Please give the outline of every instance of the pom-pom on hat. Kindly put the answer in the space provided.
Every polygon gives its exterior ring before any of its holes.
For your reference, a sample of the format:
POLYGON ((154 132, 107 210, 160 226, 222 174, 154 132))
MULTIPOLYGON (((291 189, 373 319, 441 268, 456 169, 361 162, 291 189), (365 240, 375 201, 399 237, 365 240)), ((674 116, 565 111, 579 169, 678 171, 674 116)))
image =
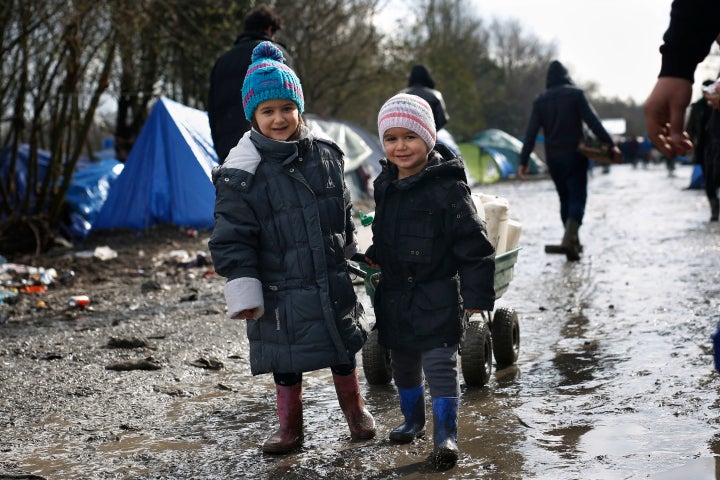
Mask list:
POLYGON ((247 120, 251 121, 257 106, 264 101, 276 99, 288 99, 293 101, 298 107, 300 115, 304 112, 304 99, 300 80, 292 69, 286 65, 283 53, 271 41, 264 41, 255 47, 252 54, 251 61, 243 83, 242 90, 243 106, 247 120))
POLYGON ((380 110, 378 116, 378 130, 381 143, 382 145, 384 134, 388 129, 397 127, 405 128, 414 132, 421 137, 427 145, 429 150, 432 150, 436 142, 436 132, 434 119, 431 107, 425 100, 418 96, 410 94, 400 93, 387 100, 380 110))

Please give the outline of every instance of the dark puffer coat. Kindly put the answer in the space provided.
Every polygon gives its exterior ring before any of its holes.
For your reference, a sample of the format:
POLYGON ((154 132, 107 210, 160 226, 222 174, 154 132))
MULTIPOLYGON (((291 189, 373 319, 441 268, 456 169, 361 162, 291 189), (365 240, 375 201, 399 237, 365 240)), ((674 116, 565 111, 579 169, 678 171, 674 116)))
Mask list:
POLYGON ((487 236, 485 222, 480 219, 466 183, 463 165, 445 146, 437 145, 431 153, 427 166, 417 174, 398 180, 396 166, 383 159, 383 170, 374 183, 376 206, 373 228, 373 244, 366 253, 382 268, 382 278, 375 292, 375 311, 380 344, 388 348, 402 350, 423 350, 457 344, 462 338, 464 309, 492 310, 494 306, 494 250, 487 236))
POLYGON ((214 171, 213 180, 216 188, 215 225, 209 244, 216 271, 228 279, 225 292, 230 317, 237 317, 241 310, 264 304, 264 312, 259 318, 246 321, 252 374, 302 372, 349 363, 366 339, 366 333, 361 325, 362 306, 358 304, 345 259, 356 252, 350 197, 344 182, 342 152, 330 139, 318 137, 304 128, 303 138, 295 143, 274 141, 253 130, 247 133, 231 151, 225 163, 214 171))

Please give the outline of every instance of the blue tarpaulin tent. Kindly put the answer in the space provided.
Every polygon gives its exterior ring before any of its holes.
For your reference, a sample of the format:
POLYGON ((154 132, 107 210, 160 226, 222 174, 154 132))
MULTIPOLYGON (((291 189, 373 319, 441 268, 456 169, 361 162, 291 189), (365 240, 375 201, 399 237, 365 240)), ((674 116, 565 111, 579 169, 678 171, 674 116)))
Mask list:
POLYGON ((213 228, 215 192, 211 179, 211 170, 218 162, 212 143, 207 113, 181 104, 162 96, 156 103, 125 163, 124 169, 111 188, 108 197, 93 224, 93 229, 128 228, 140 230, 156 224, 170 223, 175 225, 206 229, 213 228))

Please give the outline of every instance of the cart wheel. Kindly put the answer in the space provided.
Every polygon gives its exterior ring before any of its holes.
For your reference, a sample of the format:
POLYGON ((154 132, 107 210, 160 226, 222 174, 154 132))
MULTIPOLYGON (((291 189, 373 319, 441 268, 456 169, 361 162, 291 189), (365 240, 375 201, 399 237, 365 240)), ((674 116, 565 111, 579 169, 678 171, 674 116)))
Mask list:
POLYGON ((480 321, 470 321, 465 332, 465 338, 462 345, 461 352, 461 366, 464 379, 467 386, 484 386, 489 381, 492 371, 492 341, 490 331, 486 322, 482 320, 480 321))
POLYGON ((370 330, 367 340, 362 349, 362 360, 364 373, 367 380, 370 385, 384 385, 390 383, 392 376, 389 353, 385 348, 378 343, 378 330, 370 330))
POLYGON ((514 309, 506 308, 500 308, 495 312, 491 326, 493 347, 493 351, 498 368, 502 368, 515 364, 519 356, 520 342, 520 333, 518 317, 514 309))

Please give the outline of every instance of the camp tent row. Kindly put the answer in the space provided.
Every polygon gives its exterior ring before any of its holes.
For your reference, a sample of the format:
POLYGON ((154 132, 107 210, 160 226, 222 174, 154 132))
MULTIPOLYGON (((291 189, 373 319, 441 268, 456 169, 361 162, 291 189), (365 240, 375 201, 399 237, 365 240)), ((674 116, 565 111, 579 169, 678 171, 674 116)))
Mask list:
MULTIPOLYGON (((159 97, 120 173, 114 180, 92 223, 92 230, 123 228, 141 230, 157 224, 172 224, 200 229, 213 228, 215 192, 211 179, 211 171, 219 163, 213 147, 207 112, 189 107, 165 97, 159 97)), ((518 140, 500 131, 487 131, 473 140, 474 152, 462 150, 471 173, 478 183, 486 183, 505 177, 517 169, 520 144, 518 140)), ((346 163, 346 177, 355 195, 369 185, 379 169, 378 161, 382 153, 381 146, 372 144, 365 156, 353 155, 359 146, 343 139, 360 139, 355 126, 341 122, 326 125, 321 118, 313 118, 311 124, 315 122, 328 132, 334 128, 356 129, 355 133, 332 131, 334 137, 350 157, 346 163)), ((533 155, 533 167, 542 160, 533 155)), ((366 143, 376 139, 372 136, 366 143)))

